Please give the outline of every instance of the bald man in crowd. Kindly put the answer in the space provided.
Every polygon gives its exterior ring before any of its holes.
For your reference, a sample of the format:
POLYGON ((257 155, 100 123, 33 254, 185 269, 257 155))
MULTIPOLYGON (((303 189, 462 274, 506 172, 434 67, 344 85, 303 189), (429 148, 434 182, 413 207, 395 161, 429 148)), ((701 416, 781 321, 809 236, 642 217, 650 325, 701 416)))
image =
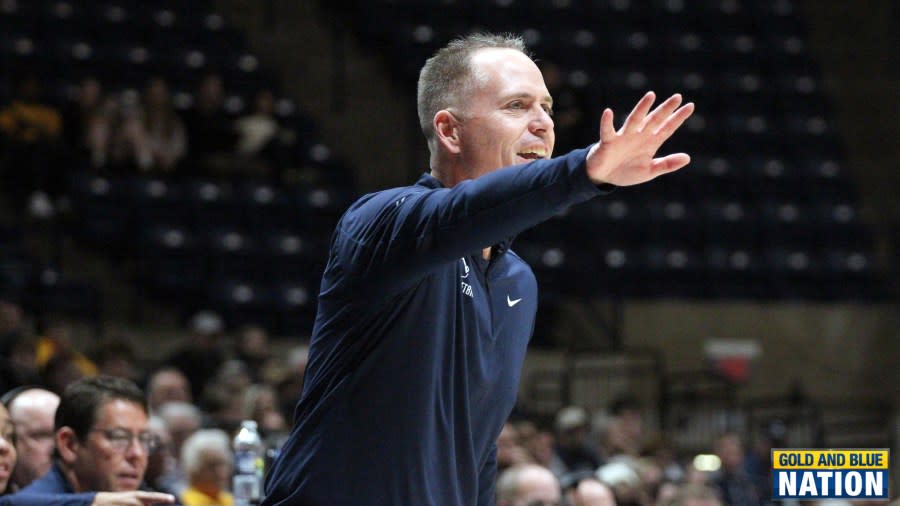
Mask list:
POLYGON ((559 481, 549 470, 541 466, 533 464, 524 464, 512 467, 501 473, 498 479, 496 487, 497 501, 497 506, 557 506, 561 499, 561 491, 559 481))
POLYGON ((54 416, 60 401, 59 395, 42 388, 26 388, 7 401, 7 407, 16 430, 16 441, 15 445, 18 456, 18 460, 12 475, 11 486, 14 491, 25 487, 48 471, 52 464, 52 454, 54 446, 54 416))

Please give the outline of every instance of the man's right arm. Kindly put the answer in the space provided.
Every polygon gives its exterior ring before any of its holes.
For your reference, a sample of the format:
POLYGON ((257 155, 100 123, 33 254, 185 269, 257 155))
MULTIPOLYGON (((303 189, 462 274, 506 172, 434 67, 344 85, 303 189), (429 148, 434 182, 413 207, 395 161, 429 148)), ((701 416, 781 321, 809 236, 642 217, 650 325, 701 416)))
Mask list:
POLYGON ((574 151, 566 156, 501 169, 473 180, 466 181, 451 189, 415 188, 382 192, 356 205, 344 215, 338 229, 332 259, 338 258, 340 273, 348 283, 344 288, 354 293, 377 286, 382 295, 392 287, 396 289, 423 276, 441 264, 501 242, 553 216, 568 207, 603 193, 585 174, 586 149, 574 151))

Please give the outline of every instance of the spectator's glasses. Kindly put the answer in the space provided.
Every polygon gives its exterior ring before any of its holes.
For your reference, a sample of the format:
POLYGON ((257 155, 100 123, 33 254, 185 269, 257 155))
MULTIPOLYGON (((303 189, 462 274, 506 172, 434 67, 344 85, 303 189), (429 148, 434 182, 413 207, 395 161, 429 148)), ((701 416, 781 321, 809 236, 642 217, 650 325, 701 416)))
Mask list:
POLYGON ((135 434, 128 430, 124 429, 95 429, 90 432, 100 432, 115 450, 122 452, 126 451, 135 439, 140 444, 147 453, 152 453, 156 451, 159 446, 160 441, 156 435, 150 432, 142 432, 135 434))

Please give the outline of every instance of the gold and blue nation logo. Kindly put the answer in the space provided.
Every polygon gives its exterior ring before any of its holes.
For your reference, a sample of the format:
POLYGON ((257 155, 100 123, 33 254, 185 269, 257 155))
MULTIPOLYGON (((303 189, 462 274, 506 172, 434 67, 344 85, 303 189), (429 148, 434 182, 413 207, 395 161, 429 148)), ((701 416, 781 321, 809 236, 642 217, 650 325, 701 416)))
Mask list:
POLYGON ((772 449, 773 473, 773 499, 888 499, 889 474, 889 449, 772 449))

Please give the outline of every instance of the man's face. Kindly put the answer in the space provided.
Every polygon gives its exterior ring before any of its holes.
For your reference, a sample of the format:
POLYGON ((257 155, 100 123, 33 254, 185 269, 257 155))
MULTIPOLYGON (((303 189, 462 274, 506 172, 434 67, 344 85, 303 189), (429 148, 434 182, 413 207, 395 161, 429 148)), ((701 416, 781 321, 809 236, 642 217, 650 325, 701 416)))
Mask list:
POLYGON ((149 400, 152 409, 160 406, 166 402, 180 401, 181 402, 191 402, 191 392, 186 379, 182 374, 174 371, 163 371, 158 374, 154 381, 153 390, 149 395, 149 400))
POLYGON ((481 50, 472 55, 471 62, 475 83, 464 97, 459 111, 460 127, 460 146, 461 162, 470 177, 474 178, 506 166, 528 162, 534 159, 551 157, 555 138, 551 116, 552 100, 538 68, 525 54, 512 49, 491 48, 481 50))
POLYGON ((149 435, 147 415, 141 405, 123 399, 114 399, 103 404, 99 410, 94 425, 83 441, 75 443, 75 458, 71 465, 77 477, 80 490, 109 491, 130 491, 138 488, 143 479, 148 460, 148 450, 137 438, 149 435), (130 440, 126 440, 123 436, 130 436, 130 440))
POLYGON ((51 467, 54 444, 54 415, 60 399, 50 392, 39 390, 29 390, 19 395, 11 404, 11 416, 16 429, 16 448, 18 456, 18 461, 13 473, 13 482, 22 488, 47 472, 51 467))

